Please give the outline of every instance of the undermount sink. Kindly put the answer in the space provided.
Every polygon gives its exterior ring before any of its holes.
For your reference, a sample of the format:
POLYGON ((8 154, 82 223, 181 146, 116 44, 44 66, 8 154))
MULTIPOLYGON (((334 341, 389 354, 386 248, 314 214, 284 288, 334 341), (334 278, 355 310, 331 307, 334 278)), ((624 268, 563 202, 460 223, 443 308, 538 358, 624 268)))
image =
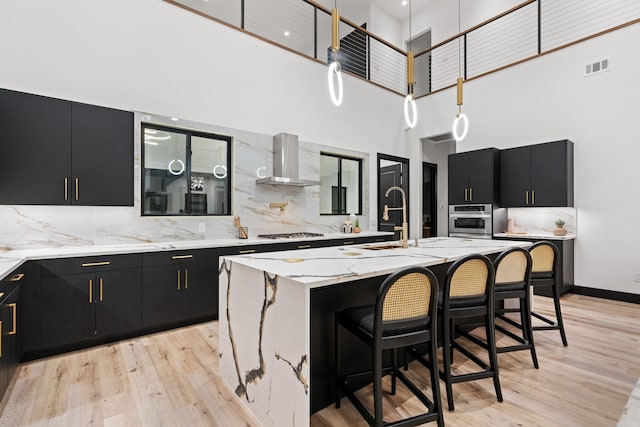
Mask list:
POLYGON ((384 245, 375 245, 365 246, 361 247, 361 249, 372 250, 384 250, 402 248, 402 246, 398 244, 388 244, 384 245))

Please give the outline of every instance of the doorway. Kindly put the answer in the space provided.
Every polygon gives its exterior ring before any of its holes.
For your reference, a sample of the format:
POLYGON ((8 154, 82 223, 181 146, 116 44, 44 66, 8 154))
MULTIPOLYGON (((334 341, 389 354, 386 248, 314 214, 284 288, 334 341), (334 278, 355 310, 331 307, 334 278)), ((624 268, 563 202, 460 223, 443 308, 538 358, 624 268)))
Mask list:
POLYGON ((406 207, 406 216, 410 213, 409 206, 409 159, 378 153, 377 157, 378 165, 378 198, 377 209, 378 231, 386 231, 395 232, 397 240, 401 238, 401 233, 394 228, 401 227, 403 220, 403 214, 401 209, 392 209, 402 207, 402 195, 400 191, 392 191, 386 196, 385 194, 389 188, 394 186, 399 187, 404 191, 406 207), (384 204, 390 208, 387 221, 383 217, 384 204))
POLYGON ((422 217, 422 237, 424 238, 437 236, 437 164, 427 162, 423 162, 423 179, 422 196, 423 200, 422 217))
MULTIPOLYGON (((415 72, 414 76, 415 80, 414 93, 417 96, 425 95, 431 92, 431 52, 415 57, 414 64, 414 68, 415 72)), ((414 54, 431 48, 431 29, 428 29, 415 36, 411 40, 411 49, 414 54)), ((407 51, 409 48, 409 43, 405 42, 407 51)))

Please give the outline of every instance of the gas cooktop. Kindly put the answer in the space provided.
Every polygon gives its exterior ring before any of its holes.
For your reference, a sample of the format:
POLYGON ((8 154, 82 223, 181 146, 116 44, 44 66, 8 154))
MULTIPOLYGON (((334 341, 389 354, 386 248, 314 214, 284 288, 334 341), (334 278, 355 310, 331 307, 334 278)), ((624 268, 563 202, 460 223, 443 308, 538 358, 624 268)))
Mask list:
POLYGON ((321 233, 299 232, 292 233, 285 233, 265 234, 261 234, 257 237, 264 238, 272 239, 285 238, 295 238, 316 237, 320 237, 325 236, 321 233))

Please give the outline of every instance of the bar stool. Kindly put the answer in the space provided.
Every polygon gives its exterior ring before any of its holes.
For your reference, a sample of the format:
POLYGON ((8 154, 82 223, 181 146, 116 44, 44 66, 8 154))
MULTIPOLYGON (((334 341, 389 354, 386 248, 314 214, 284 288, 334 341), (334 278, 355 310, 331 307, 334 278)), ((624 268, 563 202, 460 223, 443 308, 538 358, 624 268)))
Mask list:
POLYGON ((498 353, 526 350, 530 351, 534 367, 539 368, 534 342, 531 321, 531 281, 532 260, 528 251, 522 248, 514 247, 504 251, 495 259, 494 264, 496 271, 494 298, 496 305, 496 318, 501 320, 517 328, 522 332, 520 336, 496 323, 494 328, 514 340, 519 344, 499 347, 495 347, 498 353), (501 308, 498 303, 508 299, 518 299, 518 308, 501 308), (520 323, 505 315, 511 312, 518 312, 520 316, 520 323))
POLYGON ((370 426, 411 426, 434 421, 440 426, 444 425, 440 395, 437 360, 437 317, 436 313, 438 289, 438 282, 434 274, 424 267, 413 266, 398 270, 386 278, 378 290, 375 305, 355 307, 336 313, 335 330, 336 390, 336 408, 340 407, 339 389, 343 391, 370 426), (396 393, 396 377, 400 379, 407 387, 427 408, 427 412, 392 422, 384 422, 382 402, 382 376, 391 373, 391 395, 396 393), (398 369, 397 356, 397 349, 428 342, 431 362, 429 368, 433 401, 429 399, 398 369), (373 370, 349 374, 342 374, 340 360, 341 356, 340 333, 343 327, 372 348, 373 370), (349 381, 360 375, 373 375, 374 414, 372 415, 355 395, 349 381), (392 366, 383 368, 383 351, 392 349, 392 366))
MULTIPOLYGON (((440 373, 440 378, 444 380, 446 386, 448 407, 451 412, 455 409, 451 384, 487 378, 493 378, 496 395, 498 402, 503 401, 499 378, 496 349, 494 322, 494 268, 490 259, 480 254, 473 254, 461 258, 452 264, 447 271, 445 283, 438 311, 439 315, 442 319, 442 341, 443 369, 440 373), (483 319, 489 360, 488 364, 473 353, 461 345, 458 338, 463 334, 456 326, 462 320, 467 319, 467 323, 480 317, 483 319), (456 349, 479 367, 481 371, 456 375, 452 374, 453 349, 456 349)), ((423 357, 417 359, 426 362, 423 357)))
POLYGON ((540 330, 559 330, 564 347, 568 345, 563 322, 560 303, 559 256, 559 251, 557 247, 548 241, 539 241, 529 247, 529 251, 531 255, 533 263, 532 268, 531 285, 534 289, 541 287, 551 288, 554 302, 555 312, 555 321, 533 311, 532 310, 531 315, 546 323, 546 325, 540 326, 533 326, 533 331, 540 330))

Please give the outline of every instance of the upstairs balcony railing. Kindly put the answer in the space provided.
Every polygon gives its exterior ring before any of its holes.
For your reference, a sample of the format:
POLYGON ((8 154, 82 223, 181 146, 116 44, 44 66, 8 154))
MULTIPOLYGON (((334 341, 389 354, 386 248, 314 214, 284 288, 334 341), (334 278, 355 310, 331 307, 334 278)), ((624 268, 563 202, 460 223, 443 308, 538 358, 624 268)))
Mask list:
MULTIPOLYGON (((473 79, 627 26, 640 23, 640 0, 528 0, 494 17, 420 52, 414 52, 416 84, 414 90, 415 96, 423 96, 455 86, 456 78, 460 75, 466 80, 473 79)), ((331 57, 331 11, 313 0, 163 0, 170 3, 234 28, 295 53, 326 64, 331 57)), ((366 22, 357 23, 341 16, 339 32, 341 38, 339 56, 343 71, 403 96, 406 94, 406 51, 378 36, 368 29, 366 22)))

